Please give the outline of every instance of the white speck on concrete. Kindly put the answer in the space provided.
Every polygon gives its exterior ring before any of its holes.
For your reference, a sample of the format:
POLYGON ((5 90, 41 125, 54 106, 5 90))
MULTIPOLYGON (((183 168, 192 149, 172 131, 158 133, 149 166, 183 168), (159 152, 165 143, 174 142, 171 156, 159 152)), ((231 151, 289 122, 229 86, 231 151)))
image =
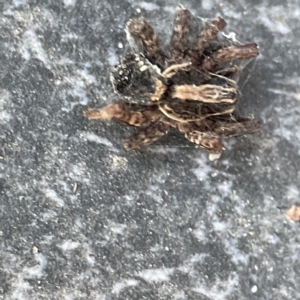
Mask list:
POLYGON ((159 282, 168 281, 170 280, 170 276, 173 274, 174 270, 173 268, 164 268, 160 269, 146 269, 137 273, 136 276, 142 277, 145 281, 150 282, 159 282))
POLYGON ((64 5, 67 7, 71 7, 76 5, 77 0, 63 0, 64 5))
POLYGON ((64 206, 64 202, 63 199, 62 199, 58 196, 57 192, 52 189, 48 188, 44 188, 43 191, 46 197, 50 199, 56 203, 58 205, 56 206, 62 207, 64 206))
POLYGON ((158 5, 152 2, 139 2, 138 5, 139 7, 144 9, 148 11, 158 10, 161 8, 158 5))
POLYGON ((70 251, 75 249, 79 247, 80 245, 80 243, 78 242, 74 242, 70 240, 66 240, 68 241, 65 241, 60 245, 59 246, 62 250, 66 252, 66 251, 70 251))
POLYGON ((41 278, 43 275, 43 271, 45 268, 47 264, 47 260, 45 256, 41 253, 38 253, 34 254, 34 256, 35 260, 39 263, 38 264, 32 267, 24 267, 23 271, 24 273, 24 278, 30 279, 41 278))
POLYGON ((85 140, 86 141, 93 142, 107 146, 110 150, 114 152, 118 152, 118 148, 117 150, 113 145, 107 138, 101 137, 93 133, 87 132, 81 132, 80 134, 81 138, 85 140))
POLYGON ((118 294, 123 290, 128 287, 133 287, 138 285, 140 281, 139 280, 131 279, 126 279, 115 283, 112 288, 112 291, 110 291, 114 294, 118 294))
POLYGON ((214 1, 210 0, 202 0, 201 5, 202 3, 202 8, 206 10, 211 10, 213 7, 215 3, 214 1))
POLYGON ((21 54, 23 54, 24 59, 29 60, 29 58, 35 58, 41 61, 45 66, 46 67, 50 69, 52 64, 49 59, 47 54, 43 48, 42 44, 40 40, 35 31, 36 29, 35 27, 31 27, 30 29, 26 31, 23 35, 23 41, 24 43, 22 48, 21 46, 21 54))

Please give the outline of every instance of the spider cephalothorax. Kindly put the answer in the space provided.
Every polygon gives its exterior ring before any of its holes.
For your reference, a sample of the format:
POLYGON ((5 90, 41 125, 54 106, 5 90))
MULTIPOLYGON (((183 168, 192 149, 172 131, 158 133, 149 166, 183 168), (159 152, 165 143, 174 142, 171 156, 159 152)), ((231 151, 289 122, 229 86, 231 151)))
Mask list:
POLYGON ((190 42, 189 37, 189 30, 192 15, 189 10, 180 6, 177 10, 170 45, 170 55, 166 54, 159 46, 158 40, 152 28, 143 18, 130 20, 127 25, 128 40, 135 52, 126 55, 112 71, 111 78, 116 93, 122 97, 123 101, 98 109, 88 109, 84 114, 89 119, 110 119, 114 117, 123 123, 143 127, 135 134, 126 140, 124 145, 127 150, 137 150, 146 147, 168 132, 171 127, 177 128, 184 133, 187 139, 213 153, 221 153, 223 149, 221 135, 232 136, 253 133, 260 130, 260 121, 240 117, 236 109, 239 92, 236 80, 237 75, 241 70, 235 62, 256 57, 259 53, 257 45, 253 43, 242 45, 223 45, 215 43, 218 33, 227 25, 221 17, 215 19, 204 27, 200 33, 190 42))

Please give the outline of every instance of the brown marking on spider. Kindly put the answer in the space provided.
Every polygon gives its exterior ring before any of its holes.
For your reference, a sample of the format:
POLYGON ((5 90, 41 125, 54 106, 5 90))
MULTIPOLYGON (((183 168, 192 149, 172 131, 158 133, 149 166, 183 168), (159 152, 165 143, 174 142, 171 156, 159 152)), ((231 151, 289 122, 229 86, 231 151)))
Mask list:
POLYGON ((164 61, 165 57, 164 53, 160 48, 159 44, 158 39, 153 29, 148 22, 143 19, 144 18, 140 18, 138 19, 134 19, 130 20, 127 24, 127 29, 132 38, 142 42, 142 44, 144 49, 143 52, 147 55, 148 59, 152 62, 162 63, 164 61))
POLYGON ((159 118, 160 114, 158 110, 150 111, 135 111, 131 109, 126 104, 122 103, 115 103, 117 104, 112 104, 105 107, 101 109, 89 109, 84 112, 84 116, 89 119, 98 119, 109 120, 114 117, 118 119, 121 122, 126 123, 130 125, 137 126, 141 126, 155 121, 159 118))
POLYGON ((123 98, 123 102, 111 104, 103 108, 88 109, 83 113, 87 119, 103 119, 107 120, 114 118, 125 124, 142 127, 134 135, 125 140, 124 145, 128 151, 139 150, 148 146, 164 135, 172 128, 176 128, 183 133, 188 140, 212 153, 223 153, 222 136, 233 136, 258 132, 261 127, 260 121, 241 117, 237 112, 236 107, 239 96, 239 90, 236 82, 233 78, 241 71, 240 67, 234 64, 237 59, 249 59, 259 54, 258 46, 254 43, 243 45, 232 45, 228 46, 220 45, 216 48, 211 47, 212 42, 216 39, 219 32, 226 26, 226 22, 220 17, 205 26, 192 42, 189 42, 190 24, 192 16, 189 10, 181 6, 176 11, 173 32, 170 43, 171 49, 171 57, 162 51, 159 45, 158 39, 152 27, 142 18, 129 21, 127 25, 128 40, 133 43, 133 48, 140 50, 138 54, 127 54, 112 71, 111 80, 117 93, 123 98), (230 61, 230 66, 226 65, 230 61))
POLYGON ((189 26, 191 15, 190 11, 182 7, 179 7, 181 8, 177 10, 174 20, 174 26, 170 44, 172 49, 172 58, 178 63, 180 63, 183 57, 186 50, 187 50, 189 31, 189 26))
POLYGON ((201 60, 204 50, 209 46, 212 41, 216 39, 219 32, 225 28, 226 24, 225 20, 220 17, 219 17, 215 19, 214 19, 211 24, 207 24, 203 31, 201 31, 194 42, 191 50, 190 53, 191 59, 192 57, 193 64, 198 65, 201 60))
POLYGON ((199 101, 205 103, 225 103, 232 104, 236 103, 237 99, 237 89, 233 88, 226 88, 219 86, 208 84, 199 86, 183 85, 175 85, 172 89, 170 94, 171 98, 177 98, 183 101, 199 101))

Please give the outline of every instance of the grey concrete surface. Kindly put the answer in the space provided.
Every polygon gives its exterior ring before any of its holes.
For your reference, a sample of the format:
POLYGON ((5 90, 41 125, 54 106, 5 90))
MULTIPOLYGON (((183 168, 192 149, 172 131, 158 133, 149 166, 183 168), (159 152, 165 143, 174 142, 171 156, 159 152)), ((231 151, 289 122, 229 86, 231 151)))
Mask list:
POLYGON ((300 162, 300 74, 299 51, 300 47, 299 0, 214 1, 210 0, 180 2, 195 14, 207 18, 221 16, 227 20, 227 33, 233 32, 241 42, 255 41, 260 45, 261 56, 247 66, 240 81, 242 92, 241 109, 245 115, 261 118, 265 124, 259 135, 226 139, 226 150, 218 162, 211 162, 206 153, 192 145, 179 134, 173 132, 143 152, 128 153, 123 149, 122 140, 133 132, 132 128, 122 126, 116 122, 88 122, 81 113, 87 106, 100 107, 117 99, 109 81, 109 69, 126 50, 125 23, 132 17, 145 16, 165 42, 170 33, 177 1, 141 2, 137 1, 55 0, 2 0, 0 4, 0 282, 0 299, 95 299, 99 300, 128 299, 227 299, 300 299, 299 223, 286 220, 286 210, 299 200, 300 162))

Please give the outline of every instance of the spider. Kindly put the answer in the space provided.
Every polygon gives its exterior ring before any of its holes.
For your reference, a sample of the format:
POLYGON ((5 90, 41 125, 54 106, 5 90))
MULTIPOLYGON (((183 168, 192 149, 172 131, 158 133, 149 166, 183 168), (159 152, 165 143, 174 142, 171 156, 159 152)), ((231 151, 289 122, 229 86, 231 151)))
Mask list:
POLYGON ((141 128, 132 136, 125 140, 124 145, 128 151, 139 150, 146 147, 156 141, 164 135, 172 128, 176 128, 185 135, 187 139, 212 153, 221 154, 224 149, 221 136, 234 136, 254 133, 260 130, 261 124, 259 120, 241 117, 238 113, 236 108, 239 94, 236 78, 241 69, 235 62, 256 57, 259 53, 257 44, 253 43, 242 45, 221 45, 215 41, 219 32, 226 26, 226 22, 220 17, 205 25, 201 32, 191 41, 189 40, 192 13, 187 9, 179 5, 176 12, 173 31, 170 44, 170 54, 165 53, 160 47, 157 36, 148 22, 142 18, 130 20, 126 25, 127 38, 134 51, 122 58, 120 63, 111 71, 111 79, 115 92, 122 97, 123 101, 111 104, 103 108, 90 108, 84 112, 85 118, 109 120, 115 118, 122 123, 135 126, 141 128))

